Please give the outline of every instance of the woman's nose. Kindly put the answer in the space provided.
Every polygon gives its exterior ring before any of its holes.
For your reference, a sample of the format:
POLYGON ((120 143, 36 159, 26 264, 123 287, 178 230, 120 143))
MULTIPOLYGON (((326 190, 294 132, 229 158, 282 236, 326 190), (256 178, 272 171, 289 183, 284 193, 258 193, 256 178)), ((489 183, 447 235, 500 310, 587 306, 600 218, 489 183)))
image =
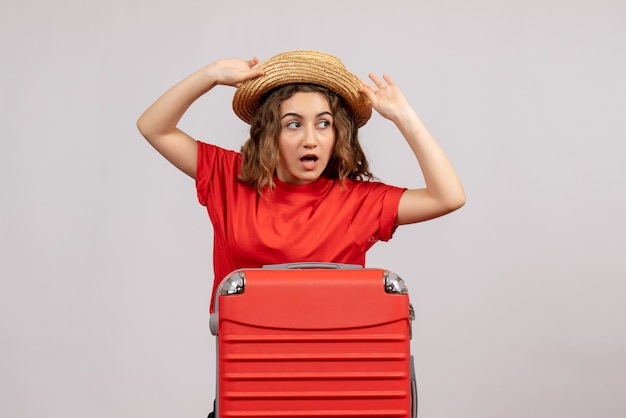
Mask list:
POLYGON ((315 128, 313 127, 307 127, 304 132, 304 144, 307 148, 314 147, 318 144, 317 143, 315 136, 315 128))

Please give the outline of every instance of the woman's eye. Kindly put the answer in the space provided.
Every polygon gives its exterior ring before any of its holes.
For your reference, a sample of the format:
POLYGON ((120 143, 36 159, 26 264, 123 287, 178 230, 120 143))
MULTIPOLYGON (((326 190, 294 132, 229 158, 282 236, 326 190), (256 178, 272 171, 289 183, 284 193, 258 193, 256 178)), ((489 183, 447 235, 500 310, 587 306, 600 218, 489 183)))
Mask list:
POLYGON ((288 122, 285 126, 288 128, 294 129, 299 127, 300 126, 299 122, 295 121, 290 121, 292 122, 288 122))
POLYGON ((330 121, 324 120, 323 120, 318 123, 318 124, 320 128, 326 128, 330 126, 331 125, 330 121))

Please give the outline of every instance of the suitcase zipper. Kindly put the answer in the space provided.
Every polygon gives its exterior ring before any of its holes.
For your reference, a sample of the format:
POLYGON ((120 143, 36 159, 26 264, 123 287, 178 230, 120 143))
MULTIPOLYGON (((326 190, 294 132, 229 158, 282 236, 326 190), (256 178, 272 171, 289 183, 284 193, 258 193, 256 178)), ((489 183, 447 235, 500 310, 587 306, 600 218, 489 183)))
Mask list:
POLYGON ((415 310, 412 304, 413 303, 409 303, 409 339, 412 339, 413 333, 413 322, 415 319, 415 310))

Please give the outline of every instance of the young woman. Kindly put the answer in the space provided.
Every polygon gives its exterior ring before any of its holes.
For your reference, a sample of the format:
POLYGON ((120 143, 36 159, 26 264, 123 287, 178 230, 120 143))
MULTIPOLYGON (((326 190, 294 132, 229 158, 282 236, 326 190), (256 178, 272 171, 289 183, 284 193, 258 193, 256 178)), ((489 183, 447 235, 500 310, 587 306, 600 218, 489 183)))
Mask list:
POLYGON ((196 180, 199 202, 206 206, 214 229, 214 293, 220 281, 234 269, 260 267, 267 264, 314 261, 365 265, 365 253, 377 241, 390 239, 397 226, 419 222, 441 216, 460 208, 465 202, 464 190, 455 170, 443 151, 390 77, 370 74, 371 85, 348 72, 339 58, 316 51, 293 51, 277 55, 257 66, 259 60, 222 59, 203 67, 171 88, 146 110, 137 123, 139 130, 154 148, 179 169, 196 180), (425 182, 425 188, 409 189, 388 185, 374 180, 358 140, 358 130, 371 116, 372 108, 396 125, 416 158, 416 177, 420 170, 425 182), (195 140, 176 126, 187 109, 199 98, 217 85, 236 86, 232 108, 240 118, 251 125, 249 138, 238 153, 195 140))

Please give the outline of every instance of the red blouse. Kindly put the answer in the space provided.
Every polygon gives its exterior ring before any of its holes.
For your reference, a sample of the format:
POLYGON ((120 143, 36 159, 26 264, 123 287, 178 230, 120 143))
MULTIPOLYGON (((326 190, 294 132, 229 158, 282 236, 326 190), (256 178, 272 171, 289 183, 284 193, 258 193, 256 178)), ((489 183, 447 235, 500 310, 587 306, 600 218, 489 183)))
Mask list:
POLYGON ((221 280, 231 272, 240 268, 257 268, 269 264, 316 261, 365 265, 365 252, 379 240, 387 241, 392 238, 400 197, 405 189, 387 185, 380 182, 346 180, 344 188, 338 181, 323 177, 311 184, 297 185, 283 183, 275 177, 276 188, 260 196, 255 189, 236 180, 241 164, 241 154, 198 141, 197 190, 199 202, 206 207, 214 229, 213 263, 214 267, 214 280, 210 311, 214 311, 215 292, 221 280))

